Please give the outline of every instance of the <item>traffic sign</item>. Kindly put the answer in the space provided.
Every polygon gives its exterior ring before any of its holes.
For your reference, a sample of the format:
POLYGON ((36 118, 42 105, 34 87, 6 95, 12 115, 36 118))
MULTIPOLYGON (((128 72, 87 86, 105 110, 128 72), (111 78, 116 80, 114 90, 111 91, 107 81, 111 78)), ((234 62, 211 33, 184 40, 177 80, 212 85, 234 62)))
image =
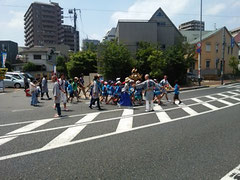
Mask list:
POLYGON ((199 41, 197 44, 197 49, 201 48, 201 43, 199 41))

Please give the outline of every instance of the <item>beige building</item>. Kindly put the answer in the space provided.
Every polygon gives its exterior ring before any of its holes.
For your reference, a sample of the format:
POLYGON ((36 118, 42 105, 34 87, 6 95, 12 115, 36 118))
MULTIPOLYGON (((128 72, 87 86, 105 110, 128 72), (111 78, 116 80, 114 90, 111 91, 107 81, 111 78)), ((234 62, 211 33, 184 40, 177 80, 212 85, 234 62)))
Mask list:
MULTIPOLYGON (((202 76, 206 79, 219 79, 221 71, 221 67, 223 52, 223 35, 225 32, 225 40, 224 63, 224 67, 223 67, 225 76, 226 75, 228 75, 232 73, 232 69, 229 65, 229 61, 231 57, 232 56, 236 56, 234 57, 238 58, 238 54, 239 48, 238 44, 234 41, 232 36, 230 32, 228 31, 226 27, 223 27, 223 28, 213 31, 207 33, 203 33, 202 42, 202 47, 201 68, 201 72, 202 76)), ((194 65, 193 66, 193 73, 197 75, 198 69, 198 55, 196 55, 196 61, 194 65)), ((199 37, 192 41, 187 41, 191 44, 193 44, 196 46, 199 41, 200 43, 200 41, 199 37)), ((185 34, 186 40, 187 38, 185 34)))

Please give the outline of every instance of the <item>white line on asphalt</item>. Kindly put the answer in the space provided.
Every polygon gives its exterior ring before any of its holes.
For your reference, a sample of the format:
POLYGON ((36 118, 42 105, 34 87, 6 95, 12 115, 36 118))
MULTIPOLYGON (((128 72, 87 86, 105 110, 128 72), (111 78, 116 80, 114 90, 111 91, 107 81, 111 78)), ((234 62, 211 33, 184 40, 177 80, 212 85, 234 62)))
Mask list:
POLYGON ((240 95, 240 94, 236 93, 232 91, 228 91, 229 94, 238 95, 240 95))
POLYGON ((133 109, 124 109, 123 114, 122 112, 122 117, 119 122, 118 125, 117 130, 116 128, 116 132, 120 132, 127 131, 132 128, 133 122, 133 116, 131 117, 127 117, 125 116, 129 116, 133 115, 134 112, 133 109))
MULTIPOLYGON (((116 117, 107 119, 98 120, 93 122, 77 124, 63 126, 57 127, 46 129, 38 130, 29 132, 25 132, 16 134, 15 133, 14 136, 27 135, 31 134, 40 133, 44 132, 57 130, 62 129, 64 129, 72 127, 84 125, 91 124, 100 123, 110 121, 117 120, 124 117, 120 116, 120 117, 116 117)), ((127 117, 133 117, 142 116, 155 113, 156 112, 148 112, 149 113, 132 114, 134 115, 124 116, 127 117)), ((163 111, 171 111, 176 109, 180 109, 182 107, 175 107, 173 108, 166 109, 163 111)), ((0 136, 0 139, 5 138, 12 137, 13 135, 3 135, 5 136, 0 136)), ((214 106, 209 105, 210 109, 214 110, 218 110, 220 109, 214 106)), ((190 104, 189 106, 199 105, 203 103, 194 103, 196 104, 190 104)), ((216 100, 209 100, 211 101, 203 102, 205 103, 212 102, 216 100)), ((226 98, 221 98, 224 99, 226 98)))
POLYGON ((204 106, 212 110, 216 110, 219 108, 208 103, 196 98, 193 98, 191 99, 199 103, 200 103, 204 106))
POLYGON ((177 105, 180 107, 191 116, 198 114, 196 111, 189 107, 184 104, 179 104, 181 105, 177 105))
POLYGON ((217 100, 218 98, 208 95, 209 96, 205 96, 205 97, 213 100, 217 100))
POLYGON ((0 95, 5 95, 7 93, 0 93, 0 95))
MULTIPOLYGON (((46 145, 43 148, 54 146, 55 146, 66 143, 70 142, 73 139, 88 125, 81 125, 83 126, 79 126, 71 127, 66 130, 59 135, 46 145)), ((77 122, 75 123, 77 124, 90 122, 100 114, 101 113, 92 113, 90 114, 89 114, 84 117, 77 122)))
MULTIPOLYGON (((234 104, 233 103, 220 99, 216 100, 219 102, 230 106, 234 104)), ((230 98, 231 98, 231 97, 230 96, 230 98)))
POLYGON ((223 180, 238 180, 240 177, 240 165, 234 169, 225 176, 222 178, 220 179, 223 180))
POLYGON ((220 93, 216 94, 224 97, 229 97, 229 96, 222 93, 220 93))
POLYGON ((157 112, 156 114, 158 118, 158 120, 162 123, 166 123, 170 121, 171 121, 171 119, 168 115, 163 109, 162 107, 158 105, 159 106, 155 106, 154 109, 156 111, 160 111, 162 112, 157 112))
POLYGON ((18 110, 12 110, 12 112, 17 112, 26 111, 30 111, 34 109, 20 109, 18 110))
POLYGON ((235 101, 240 101, 240 98, 234 97, 229 97, 232 99, 237 100, 235 101))
MULTIPOLYGON (((56 146, 42 148, 28 151, 14 154, 12 154, 0 157, 0 161, 11 159, 24 156, 42 152, 50 150, 68 146, 78 144, 89 141, 94 140, 95 140, 120 134, 127 132, 135 131, 141 129, 152 127, 163 124, 164 123, 159 122, 157 123, 156 123, 145 125, 140 127, 136 127, 123 132, 114 132, 97 136, 92 137, 78 140, 56 146)), ((202 112, 197 114, 193 116, 187 116, 174 119, 171 119, 173 120, 168 122, 172 122, 184 119, 209 113, 216 111, 214 110, 210 110, 208 111, 202 112)), ((230 107, 235 106, 240 104, 240 102, 235 104, 234 105, 222 107, 217 110, 220 110, 225 109, 230 107)))
POLYGON ((27 132, 37 128, 53 120, 54 119, 47 119, 49 120, 44 120, 43 122, 43 120, 32 123, 23 127, 8 133, 6 134, 9 135, 14 135, 11 137, 9 137, 0 139, 0 145, 2 145, 8 142, 13 140, 14 139, 18 137, 18 136, 19 135, 13 136, 18 133, 27 132))

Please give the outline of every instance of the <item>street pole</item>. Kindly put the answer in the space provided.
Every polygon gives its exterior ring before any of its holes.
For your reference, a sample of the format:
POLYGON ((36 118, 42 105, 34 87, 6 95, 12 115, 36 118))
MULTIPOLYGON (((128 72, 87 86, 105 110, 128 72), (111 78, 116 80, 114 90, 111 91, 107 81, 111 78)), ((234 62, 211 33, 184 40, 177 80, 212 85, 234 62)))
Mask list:
POLYGON ((223 43, 222 44, 222 54, 221 69, 221 85, 225 84, 224 83, 224 65, 225 61, 224 63, 225 49, 225 40, 226 42, 225 33, 225 27, 223 28, 222 39, 223 43))
POLYGON ((77 15, 75 7, 74 9, 74 53, 78 52, 77 51, 77 38, 76 27, 77 15))
POLYGON ((200 87, 201 85, 201 59, 202 45, 202 0, 200 0, 200 42, 201 46, 200 51, 198 57, 198 81, 200 87))

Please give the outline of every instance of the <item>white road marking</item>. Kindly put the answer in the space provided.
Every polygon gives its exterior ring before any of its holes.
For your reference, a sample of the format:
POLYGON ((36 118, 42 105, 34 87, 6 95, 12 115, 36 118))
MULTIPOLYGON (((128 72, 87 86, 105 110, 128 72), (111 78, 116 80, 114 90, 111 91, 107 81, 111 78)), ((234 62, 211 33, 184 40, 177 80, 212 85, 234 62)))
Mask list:
POLYGON ((163 109, 162 107, 158 105, 159 106, 155 106, 154 109, 156 111, 160 111, 162 112, 157 112, 156 114, 158 118, 161 123, 166 123, 170 121, 171 121, 171 119, 168 115, 163 109))
POLYGON ((27 132, 37 128, 53 120, 54 119, 45 119, 47 120, 43 120, 37 121, 35 122, 25 126, 21 128, 15 130, 11 132, 7 133, 7 135, 13 135, 13 136, 5 138, 0 139, 0 145, 2 145, 8 142, 13 140, 14 139, 18 137, 18 135, 14 136, 14 135, 18 133, 27 132))
POLYGON ((205 96, 205 97, 213 100, 217 100, 218 98, 208 95, 209 96, 205 96))
MULTIPOLYGON (((42 148, 56 146, 62 144, 70 142, 73 139, 88 125, 81 125, 83 126, 79 126, 71 127, 66 130, 59 135, 46 145, 42 148)), ((89 114, 84 117, 74 124, 76 124, 85 123, 90 122, 100 114, 101 113, 92 113, 90 114, 89 114)))
POLYGON ((16 112, 29 111, 34 110, 32 109, 20 109, 18 110, 12 110, 12 112, 16 112))
POLYGON ((216 110, 219 108, 208 103, 196 98, 193 98, 191 99, 199 103, 200 103, 204 106, 212 110, 216 110))
POLYGON ((130 115, 133 115, 134 112, 133 109, 124 109, 122 116, 122 117, 119 122, 118 126, 116 130, 116 132, 120 132, 129 131, 127 130, 132 129, 133 120, 133 116, 130 115), (132 117, 127 117, 130 116, 132 117))
POLYGON ((220 99, 216 100, 219 102, 230 106, 234 104, 233 103, 220 99))
POLYGON ((234 97, 229 97, 232 99, 237 100, 235 101, 240 101, 240 98, 234 97))
POLYGON ((51 119, 47 119, 38 121, 35 122, 20 128, 6 134, 10 135, 19 133, 26 132, 33 130, 51 121, 55 119, 52 118, 51 119))
MULTIPOLYGON (((102 135, 92 137, 84 139, 74 141, 56 146, 48 147, 37 149, 32 150, 24 152, 13 154, 0 157, 0 161, 11 159, 24 156, 42 152, 50 150, 68 146, 78 144, 89 141, 99 139, 116 135, 121 134, 127 132, 135 131, 141 129, 143 129, 163 124, 161 122, 157 122, 159 123, 155 123, 146 125, 143 126, 130 129, 128 131, 118 132, 114 132, 102 135)), ((168 122, 173 122, 179 120, 201 115, 213 112, 216 110, 210 110, 208 111, 202 112, 192 116, 191 115, 178 118, 174 119, 171 119, 173 120, 168 122)), ((230 107, 235 106, 240 104, 240 102, 231 106, 225 106, 218 109, 219 110, 225 109, 230 107)))
POLYGON ((233 95, 240 95, 240 94, 236 93, 232 91, 230 91, 226 92, 233 95))
POLYGON ((229 96, 222 93, 220 93, 216 94, 224 97, 229 97, 229 96))
POLYGON ((181 105, 177 105, 180 107, 191 116, 198 114, 197 112, 184 104, 179 104, 181 105))
POLYGON ((222 178, 220 179, 223 180, 238 180, 240 177, 240 165, 234 169, 225 176, 222 178))
POLYGON ((0 95, 5 95, 7 93, 0 93, 0 95))

